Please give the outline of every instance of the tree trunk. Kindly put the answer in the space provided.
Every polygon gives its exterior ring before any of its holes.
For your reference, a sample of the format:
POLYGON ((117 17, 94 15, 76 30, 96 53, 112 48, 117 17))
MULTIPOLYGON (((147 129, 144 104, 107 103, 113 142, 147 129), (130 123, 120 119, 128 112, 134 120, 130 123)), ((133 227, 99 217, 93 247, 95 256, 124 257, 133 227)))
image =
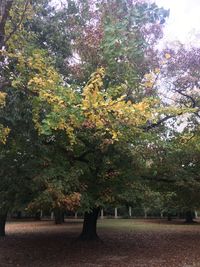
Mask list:
POLYGON ((19 211, 17 213, 17 219, 21 219, 22 217, 22 213, 23 212, 19 211))
POLYGON ((3 236, 5 236, 5 227, 7 216, 7 212, 0 214, 0 237, 3 236))
POLYGON ((196 210, 194 213, 194 218, 197 219, 198 219, 198 212, 196 210))
POLYGON ((37 213, 36 211, 34 218, 36 221, 40 221, 41 219, 40 215, 40 211, 38 211, 37 213))
POLYGON ((97 240, 99 239, 97 234, 96 231, 97 221, 100 209, 101 208, 94 208, 90 213, 86 212, 84 215, 84 220, 82 232, 79 238, 80 240, 87 241, 97 240))
POLYGON ((101 217, 99 218, 104 219, 104 211, 105 210, 101 209, 101 217))
POLYGON ((147 219, 148 213, 147 215, 147 211, 148 210, 144 209, 144 219, 147 219))
POLYGON ((172 220, 172 217, 170 212, 168 212, 167 216, 167 220, 170 221, 172 220))
POLYGON ((129 206, 129 216, 131 219, 132 215, 132 207, 129 206))
POLYGON ((119 209, 115 208, 115 214, 114 218, 117 219, 118 217, 118 210, 119 209))
POLYGON ((2 15, 1 13, 0 28, 0 51, 5 45, 5 33, 6 23, 9 17, 9 14, 12 7, 14 1, 12 0, 8 1, 5 1, 5 4, 4 1, 1 1, 1 6, 0 8, 2 9, 1 11, 2 15))
POLYGON ((65 214, 66 213, 62 212, 62 222, 65 223, 65 214))
POLYGON ((56 209, 54 210, 55 224, 62 224, 64 221, 64 214, 61 209, 56 209))
POLYGON ((185 214, 185 222, 188 223, 194 223, 193 218, 194 218, 193 213, 192 211, 187 211, 185 214))

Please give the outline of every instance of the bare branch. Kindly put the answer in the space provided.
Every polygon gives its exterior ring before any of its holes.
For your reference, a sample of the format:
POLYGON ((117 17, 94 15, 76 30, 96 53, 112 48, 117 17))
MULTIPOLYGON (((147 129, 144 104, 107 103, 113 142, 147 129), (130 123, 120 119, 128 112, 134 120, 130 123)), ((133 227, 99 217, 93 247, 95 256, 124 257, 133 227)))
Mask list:
POLYGON ((191 96, 184 93, 180 90, 174 90, 174 91, 183 96, 187 98, 191 101, 192 105, 191 107, 194 108, 196 107, 196 103, 195 99, 191 96))
MULTIPOLYGON (((167 115, 167 116, 159 120, 155 123, 150 124, 141 128, 143 128, 143 130, 148 131, 159 126, 166 121, 172 118, 174 118, 178 115, 167 115)), ((179 113, 178 116, 182 115, 182 113, 179 113)))

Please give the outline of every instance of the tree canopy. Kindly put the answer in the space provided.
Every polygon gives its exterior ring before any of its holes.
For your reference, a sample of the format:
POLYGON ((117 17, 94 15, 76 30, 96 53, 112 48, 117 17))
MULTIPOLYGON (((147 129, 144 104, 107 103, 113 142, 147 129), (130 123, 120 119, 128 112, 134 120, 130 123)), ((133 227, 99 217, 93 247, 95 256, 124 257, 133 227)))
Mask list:
POLYGON ((178 205, 190 210, 198 207, 199 203, 197 198, 199 187, 198 175, 199 157, 199 63, 199 49, 186 50, 183 46, 175 50, 169 49, 159 52, 155 46, 162 37, 164 24, 170 12, 154 4, 143 1, 81 1, 68 1, 59 8, 54 8, 49 0, 42 1, 14 0, 2 4, 0 20, 0 41, 1 59, 0 82, 0 100, 1 182, 0 186, 1 198, 0 214, 5 218, 8 211, 20 205, 36 211, 42 209, 55 210, 73 210, 79 208, 86 214, 81 238, 86 239, 96 238, 96 221, 99 209, 105 205, 114 205, 121 202, 128 203, 134 200, 134 196, 140 195, 139 200, 145 206, 146 200, 156 196, 169 204, 170 196, 176 196, 178 205), (185 129, 179 129, 178 123, 186 118, 185 129), (185 190, 192 190, 192 198, 186 199, 185 190), (170 99, 166 100, 166 93, 170 93, 170 99))

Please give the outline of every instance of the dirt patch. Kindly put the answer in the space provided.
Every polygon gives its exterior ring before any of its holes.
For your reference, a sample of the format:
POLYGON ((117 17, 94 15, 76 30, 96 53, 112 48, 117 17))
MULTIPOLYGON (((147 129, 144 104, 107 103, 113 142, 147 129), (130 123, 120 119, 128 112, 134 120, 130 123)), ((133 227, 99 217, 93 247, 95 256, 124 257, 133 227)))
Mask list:
POLYGON ((128 226, 124 228, 126 221, 105 220, 104 222, 100 222, 99 234, 103 242, 95 243, 87 243, 75 241, 81 230, 81 222, 75 223, 72 221, 68 221, 63 225, 59 226, 47 221, 37 222, 12 222, 7 225, 8 236, 0 239, 0 267, 92 267, 110 267, 114 266, 119 267, 179 267, 200 267, 200 225, 190 225, 169 224, 161 223, 157 224, 153 221, 143 221, 127 220, 128 226))

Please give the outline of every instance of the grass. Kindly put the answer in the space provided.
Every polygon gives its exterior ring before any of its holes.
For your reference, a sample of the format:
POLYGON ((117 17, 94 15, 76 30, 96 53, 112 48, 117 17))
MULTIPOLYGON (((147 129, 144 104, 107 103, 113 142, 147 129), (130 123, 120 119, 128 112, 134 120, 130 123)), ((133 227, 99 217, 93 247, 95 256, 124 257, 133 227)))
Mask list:
POLYGON ((162 220, 156 219, 151 220, 125 219, 104 219, 98 221, 98 226, 100 229, 103 228, 108 228, 120 231, 147 231, 151 230, 158 231, 170 231, 168 230, 175 231, 187 228, 187 229, 192 228, 200 227, 200 224, 189 225, 185 224, 183 220, 177 220, 168 222, 167 220, 163 219, 162 220))

